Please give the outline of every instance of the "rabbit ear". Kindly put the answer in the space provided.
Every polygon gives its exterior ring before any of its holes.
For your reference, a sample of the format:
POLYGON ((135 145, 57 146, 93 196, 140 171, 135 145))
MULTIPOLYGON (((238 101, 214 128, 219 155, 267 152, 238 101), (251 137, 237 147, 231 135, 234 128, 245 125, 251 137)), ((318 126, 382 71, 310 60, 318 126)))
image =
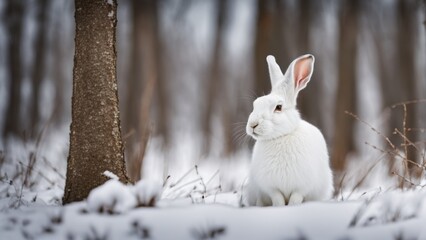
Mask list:
POLYGON ((279 66, 276 62, 275 57, 271 55, 267 55, 266 60, 268 65, 270 77, 272 88, 273 89, 276 87, 277 83, 284 79, 284 76, 279 66))
POLYGON ((290 75, 292 80, 294 84, 294 89, 296 96, 299 91, 305 88, 310 80, 311 77, 313 72, 315 59, 313 55, 309 54, 306 54, 294 60, 290 66, 292 75, 291 73, 290 75))

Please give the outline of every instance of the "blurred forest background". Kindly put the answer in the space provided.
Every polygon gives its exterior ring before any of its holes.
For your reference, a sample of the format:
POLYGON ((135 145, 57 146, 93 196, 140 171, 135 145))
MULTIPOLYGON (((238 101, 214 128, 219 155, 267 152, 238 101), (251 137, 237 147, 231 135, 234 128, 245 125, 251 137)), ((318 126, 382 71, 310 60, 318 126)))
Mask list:
MULTIPOLYGON (((170 164, 181 164, 180 160, 194 163, 209 158, 232 160, 239 153, 248 151, 254 142, 244 136, 245 124, 255 98, 271 91, 265 57, 272 53, 284 71, 294 58, 306 53, 313 53, 316 58, 314 75, 308 87, 299 95, 298 104, 302 117, 322 130, 328 144, 333 168, 337 175, 351 166, 350 162, 367 164, 378 158, 376 153, 387 153, 385 158, 393 161, 399 154, 384 149, 401 147, 404 159, 423 164, 425 147, 426 109, 426 63, 425 6, 423 1, 414 0, 200 0, 118 0, 117 44, 119 93, 122 133, 126 148, 126 157, 131 176, 136 179, 140 177, 138 163, 153 152, 162 154, 161 170, 165 176, 170 164), (413 104, 395 104, 415 100, 413 104), (344 112, 356 114, 362 121, 344 112), (374 126, 376 130, 361 122, 374 126)), ((37 141, 55 131, 67 140, 71 116, 72 71, 74 48, 74 1, 60 0, 7 0, 0 3, 0 150, 7 151, 9 145, 15 141, 37 141)), ((68 143, 54 142, 49 145, 63 144, 64 151, 59 160, 66 164, 68 143)), ((142 172, 148 176, 150 168, 142 172)), ((249 162, 249 154, 243 156, 249 162)))

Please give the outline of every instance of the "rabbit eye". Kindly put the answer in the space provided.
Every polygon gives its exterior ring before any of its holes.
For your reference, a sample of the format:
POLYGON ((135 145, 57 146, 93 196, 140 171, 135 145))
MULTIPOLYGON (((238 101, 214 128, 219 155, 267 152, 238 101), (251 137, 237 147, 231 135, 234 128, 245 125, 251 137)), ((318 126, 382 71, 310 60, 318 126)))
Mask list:
POLYGON ((280 104, 276 105, 276 106, 274 111, 277 112, 281 112, 282 110, 282 106, 283 105, 280 104))

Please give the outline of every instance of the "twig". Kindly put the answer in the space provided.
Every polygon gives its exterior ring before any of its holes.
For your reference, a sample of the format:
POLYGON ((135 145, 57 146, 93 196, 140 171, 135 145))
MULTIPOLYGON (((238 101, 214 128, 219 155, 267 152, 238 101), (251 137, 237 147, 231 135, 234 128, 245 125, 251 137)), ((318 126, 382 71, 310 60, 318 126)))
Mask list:
POLYGON ((171 176, 169 174, 163 182, 163 188, 166 186, 171 176))
MULTIPOLYGON (((40 171, 36 169, 32 170, 35 171, 37 173, 48 182, 52 185, 56 184, 55 183, 55 182, 51 180, 40 171)), ((30 166, 25 165, 23 162, 19 161, 17 162, 23 167, 29 168, 30 166)))
POLYGON ((59 177, 60 177, 65 180, 66 179, 65 176, 60 173, 58 169, 51 164, 44 156, 43 159, 43 160, 53 171, 59 175, 59 177))
POLYGON ((366 200, 356 213, 350 222, 348 227, 350 228, 355 227, 362 216, 367 210, 371 203, 377 196, 379 192, 375 192, 377 193, 371 197, 372 198, 366 200))
POLYGON ((206 185, 210 185, 209 184, 214 178, 215 177, 218 175, 220 171, 219 170, 218 168, 216 171, 210 178, 206 183, 206 185))
POLYGON ((183 183, 182 185, 175 188, 173 188, 175 189, 166 196, 168 197, 173 193, 174 193, 179 190, 191 184, 201 180, 200 178, 197 178, 192 180, 188 182, 187 181, 184 185, 183 183))
MULTIPOLYGON (((407 109, 406 104, 403 104, 403 113, 404 111, 403 120, 403 135, 406 136, 407 136, 406 129, 407 111, 407 109)), ((404 161, 405 175, 405 177, 409 177, 411 182, 411 177, 408 172, 408 165, 407 161, 404 161)), ((406 138, 404 138, 404 150, 406 158, 407 160, 408 158, 408 148, 406 140, 406 138)), ((401 179, 401 187, 405 186, 402 184, 404 183, 401 179)))
MULTIPOLYGON (((408 146, 413 146, 417 153, 419 153, 421 156, 423 161, 422 164, 415 165, 418 166, 420 169, 421 167, 421 176, 425 170, 425 152, 424 150, 422 155, 422 151, 417 147, 417 145, 410 140, 402 133, 397 129, 395 129, 395 132, 399 135, 404 139, 404 146, 406 150, 408 146)), ((408 155, 406 155, 406 158, 408 162, 408 155)))
POLYGON ((345 111, 345 113, 351 116, 362 123, 369 127, 370 127, 371 130, 380 136, 385 139, 385 140, 392 149, 396 150, 396 149, 395 145, 391 142, 389 138, 384 135, 373 126, 360 118, 355 114, 351 112, 347 111, 345 111))
POLYGON ((418 163, 412 160, 408 159, 400 154, 398 151, 390 151, 384 150, 367 142, 364 143, 370 146, 374 149, 379 151, 383 153, 386 153, 391 155, 400 157, 401 158, 409 163, 410 163, 420 168, 425 169, 425 167, 424 167, 418 163))
MULTIPOLYGON (((346 176, 347 172, 344 172, 344 173, 340 181, 339 182, 339 188, 338 188, 340 193, 341 199, 341 201, 345 200, 343 198, 343 190, 342 192, 343 188, 343 182, 346 176)), ((337 199, 337 196, 336 197, 337 199)))
POLYGON ((415 143, 414 143, 406 137, 406 135, 402 133, 396 128, 394 130, 396 134, 400 135, 403 138, 404 142, 405 143, 401 144, 403 146, 408 147, 406 146, 411 146, 415 148, 417 152, 421 152, 421 150, 417 147, 415 143))
POLYGON ((218 191, 215 191, 214 197, 214 201, 212 202, 216 203, 216 197, 218 193, 222 191, 222 188, 220 184, 216 189, 218 191))
POLYGON ((379 157, 379 158, 366 172, 363 176, 357 183, 353 188, 351 192, 349 194, 346 199, 349 199, 358 187, 364 182, 367 177, 371 172, 378 164, 382 159, 384 155, 383 153, 383 155, 379 157))
POLYGON ((207 191, 207 187, 204 181, 202 176, 199 174, 198 167, 196 164, 195 167, 196 175, 199 176, 200 182, 203 188, 203 191, 199 192, 202 194, 203 200, 205 196, 207 191))
MULTIPOLYGON (((172 188, 179 184, 180 182, 194 170, 194 168, 189 169, 181 178, 179 178, 175 183, 171 183, 169 187, 172 188)), ((197 167, 195 164, 195 168, 197 167)))
POLYGON ((396 108, 398 106, 410 104, 421 103, 426 102, 426 99, 418 99, 416 100, 412 100, 398 103, 391 106, 392 108, 396 108))
POLYGON ((425 133, 426 132, 426 128, 407 128, 407 131, 410 132, 416 132, 425 133))
POLYGON ((400 178, 402 179, 400 180, 408 183, 412 185, 413 186, 420 187, 422 188, 426 186, 426 185, 421 185, 413 183, 410 179, 408 179, 405 177, 395 172, 393 172, 391 173, 399 177, 400 178))

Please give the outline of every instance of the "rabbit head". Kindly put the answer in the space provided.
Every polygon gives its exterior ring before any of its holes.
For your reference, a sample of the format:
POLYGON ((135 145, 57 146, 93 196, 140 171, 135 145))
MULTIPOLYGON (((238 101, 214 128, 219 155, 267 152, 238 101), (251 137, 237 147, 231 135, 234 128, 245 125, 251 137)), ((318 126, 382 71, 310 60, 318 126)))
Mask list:
POLYGON ((266 58, 268 64, 272 90, 270 94, 257 98, 253 104, 253 110, 249 117, 246 128, 247 134, 258 140, 264 140, 273 139, 290 133, 296 129, 301 120, 300 115, 296 108, 296 100, 299 92, 306 87, 312 75, 315 60, 313 55, 307 54, 294 60, 288 68, 284 75, 274 57, 270 55, 266 58))

